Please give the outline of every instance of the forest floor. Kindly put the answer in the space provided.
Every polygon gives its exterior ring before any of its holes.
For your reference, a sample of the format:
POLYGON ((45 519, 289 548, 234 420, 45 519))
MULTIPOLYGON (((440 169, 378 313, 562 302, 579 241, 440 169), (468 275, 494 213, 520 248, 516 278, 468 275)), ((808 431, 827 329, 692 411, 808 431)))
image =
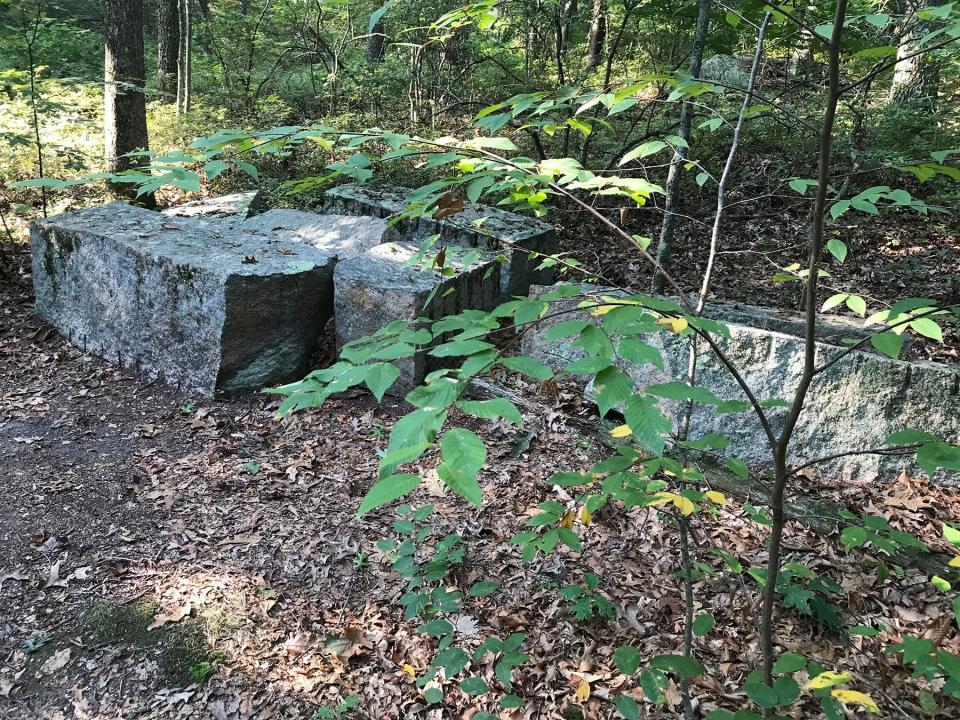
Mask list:
MULTIPOLYGON (((930 298, 947 305, 960 303, 960 217, 955 213, 931 213, 928 217, 907 211, 876 216, 849 213, 830 225, 829 236, 845 242, 849 252, 843 264, 828 256, 824 267, 830 274, 821 280, 822 299, 839 292, 862 295, 868 307, 868 316, 906 297, 930 298)), ((801 310, 802 284, 797 282, 772 282, 772 277, 794 262, 804 265, 809 203, 772 195, 767 201, 739 206, 740 194, 733 193, 721 230, 721 241, 712 287, 712 297, 796 312, 801 310)), ((579 209, 569 209, 547 217, 560 226, 561 248, 609 281, 637 292, 649 292, 651 278, 650 267, 627 241, 611 240, 610 232, 579 209)), ((698 206, 695 188, 677 225, 671 271, 686 292, 698 291, 709 244, 715 199, 705 193, 704 204, 698 206)), ((944 343, 915 338, 903 357, 951 363, 960 362, 960 328, 956 322, 944 328, 944 343)), ((652 205, 632 210, 625 217, 613 209, 604 213, 635 235, 658 238, 662 211, 652 205)), ((831 311, 855 320, 858 316, 842 305, 831 311)))
MULTIPOLYGON (((0 283, 0 718, 310 718, 356 694, 360 700, 350 718, 469 718, 477 711, 500 713, 496 703, 506 692, 494 675, 494 654, 473 662, 466 673, 487 679, 491 692, 469 699, 448 679, 442 704, 429 706, 414 683, 436 656, 436 641, 417 631, 418 621, 404 621, 399 600, 406 586, 375 543, 400 536, 392 508, 356 518, 357 504, 375 477, 378 453, 400 408, 359 393, 280 421, 272 397, 253 396, 232 400, 197 400, 134 377, 72 347, 34 317, 26 248, 18 247, 15 274, 0 283)), ((453 618, 457 644, 471 650, 489 637, 525 633, 522 649, 530 658, 514 670, 512 690, 525 704, 501 718, 612 718, 611 697, 626 692, 640 702, 648 718, 678 717, 679 691, 671 683, 665 708, 646 703, 636 680, 616 671, 611 656, 618 644, 634 644, 643 657, 680 652, 683 615, 677 530, 655 510, 614 511, 575 526, 584 546, 525 564, 510 539, 547 498, 575 507, 573 499, 544 482, 554 471, 582 469, 601 453, 579 429, 594 411, 574 391, 522 388, 540 407, 520 430, 494 422, 468 421, 487 441, 491 453, 481 476, 485 497, 481 511, 448 494, 431 473, 437 457, 428 453, 417 467, 428 479, 410 502, 434 505, 426 547, 452 532, 462 536, 467 553, 446 582, 464 591, 480 579, 500 582, 493 595, 467 599, 453 618), (582 584, 588 572, 599 576, 599 594, 613 605, 612 617, 577 620, 557 589, 582 584)), ((878 627, 878 637, 846 637, 812 616, 787 609, 779 627, 780 646, 852 675, 851 686, 873 696, 886 717, 921 717, 920 681, 912 680, 898 657, 877 649, 908 634, 933 638, 958 653, 960 644, 946 599, 915 571, 885 579, 877 558, 822 543, 797 524, 789 525, 789 558, 840 584, 833 598, 844 624, 878 627)), ((756 635, 757 588, 748 575, 729 573, 713 550, 722 547, 752 565, 763 564, 766 529, 732 499, 715 518, 704 517, 693 538, 698 559, 714 571, 696 582, 697 612, 712 612, 718 626, 696 642, 696 655, 708 672, 692 684, 701 709, 745 707, 739 687, 760 659, 756 635)), ((960 518, 960 495, 903 476, 883 485, 821 482, 818 493, 857 512, 881 514, 940 549, 941 522, 960 518)), ((960 718, 960 709, 937 697, 930 716, 960 718)), ((809 696, 795 709, 795 718, 816 714, 809 696)))

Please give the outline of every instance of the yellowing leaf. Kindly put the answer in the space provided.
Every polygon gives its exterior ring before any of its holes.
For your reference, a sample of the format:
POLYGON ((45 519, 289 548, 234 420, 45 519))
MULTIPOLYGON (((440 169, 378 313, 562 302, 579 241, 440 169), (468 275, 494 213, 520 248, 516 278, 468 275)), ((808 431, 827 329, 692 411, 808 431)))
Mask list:
POLYGON ((624 424, 614 428, 610 431, 610 435, 615 438, 619 438, 626 437, 632 434, 632 431, 628 425, 624 424))
POLYGON ((572 528, 575 518, 575 514, 571 511, 567 511, 560 523, 560 527, 569 529, 572 528))
POLYGON ((409 675, 411 679, 415 678, 416 674, 415 668, 409 663, 404 663, 402 666, 402 670, 409 675))
POLYGON ((589 525, 592 521, 592 514, 585 505, 580 511, 580 521, 585 525, 589 525))
POLYGON ((960 556, 954 558, 947 564, 951 567, 960 568, 960 556))
POLYGON ((726 503, 727 499, 722 493, 715 491, 706 491, 705 495, 707 499, 716 504, 722 505, 726 503))
POLYGON ((602 316, 608 313, 617 307, 617 305, 603 305, 595 307, 592 311, 592 315, 597 316, 602 316))
POLYGON ((584 702, 588 700, 590 696, 591 692, 590 684, 585 680, 581 680, 576 689, 576 696, 579 701, 584 702))
POLYGON ((807 684, 807 689, 821 689, 835 686, 849 681, 850 677, 849 673, 838 673, 830 671, 825 671, 810 680, 807 684))
POLYGON ((657 319, 656 323, 672 332, 677 333, 683 332, 688 326, 688 321, 682 317, 665 317, 657 319))
POLYGON ((836 689, 831 692, 832 696, 842 703, 846 704, 855 703, 862 706, 872 713, 879 712, 879 708, 873 700, 867 695, 858 691, 843 689, 836 689))
POLYGON ((660 505, 675 501, 674 500, 677 496, 673 493, 660 493, 651 498, 648 504, 651 505, 660 505))
POLYGON ((694 502, 685 497, 677 495, 673 500, 674 504, 684 516, 688 516, 694 512, 696 508, 696 506, 694 502))

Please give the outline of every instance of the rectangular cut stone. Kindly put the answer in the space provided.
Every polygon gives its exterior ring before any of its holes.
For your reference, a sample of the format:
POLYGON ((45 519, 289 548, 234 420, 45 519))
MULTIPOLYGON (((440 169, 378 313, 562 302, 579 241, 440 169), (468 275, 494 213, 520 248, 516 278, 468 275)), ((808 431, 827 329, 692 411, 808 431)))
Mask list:
MULTIPOLYGON (((815 378, 789 450, 789 463, 798 464, 837 453, 884 446, 889 434, 907 428, 923 429, 948 442, 960 441, 960 370, 936 363, 899 361, 869 352, 853 351, 815 378)), ((759 399, 792 399, 803 371, 804 340, 791 332, 801 329, 797 319, 776 316, 766 309, 719 304, 710 306, 710 316, 727 324, 732 338, 718 338, 718 343, 759 399)), ((771 466, 768 441, 753 410, 735 414, 715 415, 712 406, 697 403, 691 418, 691 440, 715 431, 723 434, 731 442, 722 454, 738 458, 759 469, 771 466)), ((688 339, 665 331, 644 336, 644 341, 660 350, 665 368, 620 363, 635 380, 639 389, 654 384, 687 379, 688 339)), ((844 479, 894 481, 901 471, 919 472, 909 458, 867 454, 840 458, 817 466, 821 474, 844 479)), ((536 357, 558 370, 585 353, 573 346, 574 337, 548 342, 546 332, 555 323, 578 318, 601 322, 583 310, 541 321, 522 338, 522 353, 536 357)), ((701 341, 696 382, 723 399, 745 401, 744 392, 710 349, 701 341)), ((819 367, 845 351, 827 342, 816 342, 816 362, 819 367)), ((781 432, 788 412, 787 408, 767 408, 766 413, 775 434, 781 432)), ((676 422, 682 415, 682 403, 662 401, 661 406, 676 422)), ((553 303, 551 315, 563 310, 575 311, 578 298, 553 303)), ((936 479, 947 484, 960 484, 960 473, 940 471, 936 479)), ((831 340, 844 334, 842 324, 829 321, 824 329, 831 340)), ((536 287, 530 295, 538 297, 551 288, 536 287)), ((863 329, 845 335, 862 337, 863 329)))
POLYGON ((39 314, 77 346, 152 378, 160 378, 189 392, 205 395, 249 391, 296 378, 307 370, 307 363, 325 319, 321 298, 330 296, 334 256, 301 243, 221 231, 220 226, 195 219, 172 217, 117 202, 36 222, 31 225, 33 276, 39 314))
MULTIPOLYGON (((552 269, 537 270, 543 258, 538 256, 531 258, 530 253, 552 254, 557 251, 556 235, 552 226, 541 221, 485 205, 467 202, 462 212, 440 220, 424 217, 402 220, 392 228, 390 239, 413 241, 437 233, 444 244, 471 246, 506 255, 510 259, 501 274, 500 302, 516 295, 526 296, 532 284, 542 284, 552 281, 552 269)), ((403 211, 407 205, 406 197, 412 190, 403 187, 377 188, 351 184, 346 184, 326 190, 324 211, 330 213, 365 215, 382 218, 389 218, 403 211)))
POLYGON ((164 215, 175 217, 188 217, 206 220, 212 222, 221 223, 227 227, 263 211, 265 204, 262 192, 255 190, 205 198, 161 210, 164 215))
MULTIPOLYGON (((431 268, 408 263, 417 255, 418 247, 411 243, 384 243, 361 255, 338 262, 334 271, 335 313, 338 346, 371 335, 394 320, 413 320, 421 316, 434 320, 469 309, 489 310, 496 304, 500 278, 500 264, 490 255, 481 255, 481 260, 465 267, 455 253, 447 256, 445 265, 458 271, 452 277, 443 277, 431 268)), ((428 371, 435 368, 425 352, 395 362, 402 374, 390 390, 391 394, 402 395, 421 382, 428 371)))
POLYGON ((385 241, 389 224, 383 219, 350 215, 323 215, 291 209, 273 209, 245 220, 238 226, 241 231, 265 236, 282 242, 295 241, 304 243, 341 259, 356 256, 385 241))

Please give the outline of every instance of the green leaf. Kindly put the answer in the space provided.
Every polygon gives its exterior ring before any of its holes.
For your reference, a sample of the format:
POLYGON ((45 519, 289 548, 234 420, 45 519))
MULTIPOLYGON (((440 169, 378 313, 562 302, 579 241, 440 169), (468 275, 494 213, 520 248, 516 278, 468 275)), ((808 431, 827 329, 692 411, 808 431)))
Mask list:
POLYGON ((597 374, 593 384, 593 392, 597 402, 600 416, 604 417, 609 411, 622 403, 631 395, 634 387, 634 382, 632 378, 620 369, 613 367, 608 367, 597 374))
POLYGON ((905 342, 903 337, 891 331, 871 335, 870 340, 873 347, 880 352, 893 359, 897 359, 905 342))
POLYGON ((364 381, 367 386, 379 402, 385 393, 401 374, 400 370, 392 364, 388 363, 376 363, 368 367, 364 381))
POLYGON ((618 164, 622 166, 636 159, 648 156, 654 154, 667 147, 668 143, 658 140, 653 140, 644 143, 632 149, 623 156, 618 164))
POLYGON ((227 169, 228 165, 224 161, 215 159, 208 162, 202 167, 208 180, 212 180, 227 169))
POLYGON ((921 335, 939 342, 943 342, 943 336, 942 331, 939 325, 931 319, 926 317, 921 317, 910 322, 909 327, 916 332, 921 335))
POLYGON ((451 623, 443 619, 437 618, 418 627, 418 631, 433 637, 442 637, 451 634, 454 629, 451 623))
POLYGON ((479 677, 466 677, 460 683, 460 688, 467 696, 476 696, 481 695, 489 691, 489 687, 485 680, 479 677))
POLYGON ((847 257, 848 249, 844 242, 836 238, 830 238, 827 242, 826 246, 828 251, 836 258, 838 262, 843 263, 847 257))
POLYGON ((459 495, 479 507, 482 503, 483 493, 476 476, 486 460, 487 450, 482 440, 474 432, 461 428, 453 428, 444 432, 440 442, 442 461, 437 470, 439 478, 459 495))
POLYGON ((779 658, 775 663, 773 669, 774 674, 788 674, 800 671, 806 667, 807 662, 805 657, 796 653, 786 653, 779 658))
POLYGON ((614 704, 618 712, 627 720, 639 720, 639 704, 627 695, 618 695, 614 700, 614 704))
POLYGON ((865 316, 867 309, 866 301, 861 297, 856 295, 851 295, 846 298, 845 303, 850 310, 862 317, 865 316))
POLYGON ((509 399, 497 397, 488 400, 476 401, 461 401, 457 403, 458 407, 465 412, 476 417, 488 419, 504 418, 519 427, 523 427, 523 419, 521 414, 514 404, 509 399))
POLYGON ((716 622, 713 616, 707 612, 696 617, 693 623, 692 628, 694 635, 699 636, 705 635, 716 626, 716 622))
POLYGON ((483 580, 472 585, 468 592, 469 597, 477 598, 487 596, 496 591, 499 586, 499 582, 492 580, 483 580))
POLYGON ((442 344, 430 350, 429 354, 435 357, 449 357, 466 356, 494 348, 491 344, 480 340, 472 339, 456 341, 442 344))
POLYGON ((905 429, 893 433, 887 437, 885 442, 890 445, 907 445, 932 441, 936 441, 936 437, 926 432, 913 429, 905 429))
POLYGON ((500 707, 504 709, 513 709, 522 707, 524 701, 521 697, 514 695, 505 695, 499 702, 500 707))
POLYGON ((661 455, 665 447, 664 435, 672 430, 672 421, 664 415, 653 397, 635 394, 626 399, 624 407, 624 414, 626 422, 635 440, 657 455, 661 455))
POLYGON ((538 380, 550 380, 553 376, 553 371, 543 363, 530 357, 524 356, 513 356, 511 357, 503 357, 498 362, 506 368, 538 380))
POLYGON ((385 13, 390 9, 395 2, 395 0, 389 0, 371 14, 368 23, 367 33, 373 33, 374 30, 380 22, 385 13))
POLYGON ((358 515, 362 515, 376 508, 391 502, 410 492, 420 483, 421 479, 419 475, 411 474, 390 475, 378 481, 365 496, 359 508, 358 515))
POLYGON ((868 535, 865 529, 859 526, 847 526, 841 533, 840 539, 847 553, 852 549, 864 545, 868 540, 868 535))
POLYGON ((628 336, 621 339, 618 346, 618 352, 623 359, 629 362, 641 365, 644 364, 652 364, 660 369, 664 369, 664 362, 659 349, 641 341, 634 337, 628 336))
POLYGON ((435 704, 441 702, 443 699, 443 690, 437 687, 431 687, 426 689, 423 695, 425 701, 429 704, 435 704))
POLYGON ((619 670, 626 675, 633 675, 639 668, 642 658, 639 652, 631 646, 624 645, 616 648, 613 655, 613 662, 615 666, 619 670))
POLYGON ((725 466, 741 479, 746 479, 749 475, 749 470, 747 465, 743 461, 736 458, 729 458, 725 460, 725 466))
POLYGON ((650 666, 656 669, 673 671, 682 678, 691 679, 700 676, 704 671, 703 665, 689 657, 682 655, 660 655, 654 657, 651 661, 650 666))
POLYGON ((643 690, 644 694, 650 701, 658 704, 663 703, 665 699, 664 692, 670 683, 669 679, 660 669, 643 669, 640 675, 640 683, 643 690))

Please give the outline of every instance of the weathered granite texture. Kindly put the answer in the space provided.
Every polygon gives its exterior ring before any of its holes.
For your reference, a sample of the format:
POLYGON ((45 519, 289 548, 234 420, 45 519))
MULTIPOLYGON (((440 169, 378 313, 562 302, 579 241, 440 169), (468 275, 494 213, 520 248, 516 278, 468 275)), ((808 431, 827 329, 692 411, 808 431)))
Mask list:
POLYGON ((273 209, 245 220, 237 226, 240 231, 266 236, 273 241, 298 241, 332 254, 339 260, 360 254, 385 241, 388 228, 387 222, 379 218, 341 215, 324 215, 289 209, 273 209))
MULTIPOLYGON (((816 379, 799 422, 790 454, 791 463, 801 463, 835 453, 882 446, 890 433, 909 427, 925 430, 953 443, 960 439, 960 371, 953 367, 931 363, 896 361, 870 352, 852 352, 816 379)), ((714 306, 711 314, 728 324, 732 338, 719 343, 760 399, 791 399, 803 369, 803 340, 788 329, 800 327, 788 317, 774 330, 752 327, 747 305, 736 305, 728 321, 721 306, 714 306)), ((690 438, 695 439, 713 431, 725 434, 731 443, 724 453, 761 469, 770 465, 769 447, 761 427, 753 412, 716 416, 711 406, 697 405, 692 417, 690 438)), ((661 331, 643 339, 660 350, 664 363, 663 371, 652 365, 623 365, 641 388, 653 384, 686 379, 688 339, 661 331)), ((818 466, 822 474, 843 479, 894 480, 902 469, 915 470, 908 457, 851 456, 818 466)), ((522 351, 560 369, 584 353, 568 339, 548 343, 545 334, 553 324, 579 316, 570 314, 541 322, 522 339, 522 351)), ((697 382, 723 399, 744 400, 744 393, 711 351, 700 342, 697 382)), ((841 347, 818 341, 816 362, 820 365, 843 352, 841 347)), ((770 408, 766 411, 775 431, 781 430, 787 411, 783 408, 770 408)), ((662 401, 662 408, 677 421, 681 411, 680 403, 662 401)), ((771 312, 756 307, 757 324, 770 324, 771 312)), ((959 473, 944 473, 936 479, 953 485, 960 481, 959 473)), ((576 298, 553 306, 552 312, 577 306, 576 298)), ((549 288, 534 288, 531 295, 539 296, 549 288)), ((581 317, 599 320, 581 312, 581 317)))
MULTIPOLYGON (((492 255, 483 255, 479 261, 464 265, 454 252, 448 256, 445 265, 457 271, 453 276, 444 277, 432 269, 428 260, 426 266, 410 261, 417 255, 418 247, 411 243, 384 243, 363 254, 337 263, 334 272, 334 302, 337 339, 339 345, 370 335, 394 320, 413 320, 420 317, 434 320, 469 309, 489 310, 496 304, 500 265, 492 255)), ((403 395, 422 381, 426 373, 434 368, 434 359, 422 352, 411 358, 395 361, 402 374, 389 392, 396 395, 403 395)))
MULTIPOLYGON (((538 220, 522 216, 489 206, 467 202, 462 212, 441 220, 426 218, 406 219, 394 224, 389 235, 390 240, 417 241, 429 235, 439 234, 443 244, 472 246, 507 256, 508 261, 501 273, 500 301, 506 300, 515 295, 526 295, 531 285, 552 282, 552 269, 537 270, 542 261, 541 257, 530 257, 531 252, 549 254, 557 251, 556 237, 552 226, 538 220)), ((351 215, 366 215, 382 218, 389 218, 403 211, 407 207, 406 197, 411 191, 406 188, 378 188, 353 184, 346 184, 326 190, 324 212, 351 215)))
POLYGON ((699 77, 708 81, 736 88, 744 87, 748 84, 749 76, 745 70, 742 62, 737 57, 726 54, 716 54, 704 60, 699 77))
POLYGON ((263 211, 265 207, 265 198, 259 190, 250 191, 206 198, 167 208, 161 211, 165 216, 190 217, 223 224, 227 227, 263 211))
POLYGON ((218 225, 195 219, 173 217, 114 202, 105 206, 69 213, 32 224, 33 273, 38 312, 77 346, 153 378, 161 378, 189 392, 202 394, 246 392, 302 375, 325 318, 322 299, 329 297, 334 256, 298 242, 269 240, 261 236, 221 232, 218 225))

